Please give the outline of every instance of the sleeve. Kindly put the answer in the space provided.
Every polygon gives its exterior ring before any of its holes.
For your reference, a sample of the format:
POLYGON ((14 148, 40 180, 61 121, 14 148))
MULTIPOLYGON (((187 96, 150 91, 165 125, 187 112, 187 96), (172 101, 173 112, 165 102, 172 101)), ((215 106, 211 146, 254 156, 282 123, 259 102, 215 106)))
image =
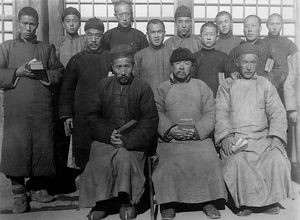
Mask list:
POLYGON ((9 42, 5 42, 1 44, 0 45, 0 88, 5 89, 10 89, 14 88, 17 84, 19 77, 16 77, 16 68, 8 68, 9 50, 9 42))
POLYGON ((216 100, 216 115, 215 132, 214 130, 216 144, 219 144, 223 139, 232 134, 234 134, 234 129, 233 131, 232 125, 230 121, 230 91, 229 80, 232 80, 228 78, 225 82, 220 85, 217 93, 216 100))
POLYGON ((271 71, 267 73, 266 77, 269 79, 269 80, 276 88, 280 87, 285 80, 288 74, 288 68, 287 59, 284 55, 284 54, 277 50, 276 49, 272 44, 267 44, 265 49, 268 50, 269 50, 270 58, 274 60, 274 65, 271 71))
POLYGON ((104 95, 107 95, 107 93, 104 93, 106 86, 105 87, 106 81, 101 80, 98 86, 98 87, 97 91, 92 102, 90 106, 90 109, 86 115, 87 122, 89 129, 89 134, 92 139, 103 143, 110 144, 111 144, 110 138, 113 131, 117 126, 113 123, 105 118, 103 108, 104 108, 103 101, 104 95))
POLYGON ((290 57, 289 56, 288 63, 289 69, 289 73, 283 86, 284 92, 284 96, 285 106, 287 111, 297 111, 296 89, 297 75, 297 59, 298 53, 295 53, 295 54, 290 57))
POLYGON ((279 96, 275 87, 269 83, 268 82, 268 87, 265 93, 266 112, 269 124, 269 136, 275 136, 279 138, 286 143, 287 141, 287 123, 286 112, 279 96))
POLYGON ((55 53, 56 50, 55 49, 54 45, 50 45, 52 46, 49 49, 48 60, 46 73, 48 79, 46 80, 41 80, 42 83, 46 85, 55 84, 59 84, 61 81, 63 76, 64 68, 64 67, 60 62, 58 58, 55 53))
POLYGON ((224 74, 225 74, 225 78, 226 78, 230 77, 232 72, 231 71, 233 70, 228 68, 230 67, 226 64, 230 62, 230 59, 228 55, 224 53, 223 56, 223 68, 222 66, 223 70, 224 74))
POLYGON ((153 93, 149 85, 143 86, 142 91, 140 99, 139 105, 141 116, 138 120, 137 125, 129 132, 121 136, 121 139, 124 145, 127 150, 132 150, 145 151, 149 149, 141 149, 150 144, 156 133, 158 124, 158 115, 157 110, 155 104, 153 93), (146 146, 145 143, 149 143, 146 146))
POLYGON ((61 39, 57 39, 57 40, 53 42, 53 46, 55 49, 55 54, 59 59, 60 55, 59 48, 61 44, 61 39))
POLYGON ((289 45, 289 55, 293 55, 298 52, 298 49, 295 43, 294 43, 290 40, 289 39, 290 44, 289 45))
POLYGON ((202 117, 195 125, 196 130, 201 141, 207 138, 212 132, 214 128, 215 122, 215 107, 213 93, 209 87, 204 84, 200 86, 204 89, 201 89, 201 107, 202 117))
POLYGON ((77 84, 78 76, 77 67, 77 63, 76 58, 70 58, 72 59, 68 62, 62 83, 59 101, 59 112, 60 118, 66 118, 73 117, 74 113, 74 100, 75 92, 77 84))
POLYGON ((166 113, 165 106, 165 96, 164 92, 163 87, 159 86, 157 89, 157 96, 155 97, 156 105, 159 117, 158 132, 161 137, 166 141, 170 141, 170 139, 168 135, 169 130, 176 125, 173 121, 166 116, 165 111, 166 113))

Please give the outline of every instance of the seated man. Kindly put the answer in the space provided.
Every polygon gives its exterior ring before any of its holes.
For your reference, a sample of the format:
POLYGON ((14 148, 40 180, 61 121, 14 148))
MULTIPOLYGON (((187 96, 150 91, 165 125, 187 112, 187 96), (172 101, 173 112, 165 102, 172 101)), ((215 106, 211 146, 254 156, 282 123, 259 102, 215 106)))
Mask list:
POLYGON ((100 81, 97 90, 96 97, 87 116, 87 121, 90 128, 89 132, 91 137, 94 141, 91 147, 90 157, 85 169, 80 178, 79 189, 79 196, 80 206, 85 207, 94 206, 88 216, 89 220, 96 220, 104 218, 108 215, 117 212, 120 208, 120 215, 121 219, 131 219, 136 217, 136 213, 134 205, 137 204, 144 190, 145 179, 144 174, 145 153, 152 145, 149 144, 155 136, 158 123, 158 115, 154 100, 153 93, 149 85, 135 78, 132 73, 133 65, 133 51, 131 46, 122 44, 112 48, 111 52, 112 68, 114 76, 106 78, 100 81), (118 129, 132 120, 138 121, 133 125, 121 133, 118 129))
POLYGON ((225 181, 237 208, 239 208, 236 214, 240 216, 248 215, 252 213, 252 207, 263 207, 257 209, 268 214, 279 214, 279 209, 278 202, 291 196, 292 192, 292 188, 290 174, 290 164, 285 152, 287 123, 285 110, 276 89, 267 78, 258 75, 256 70, 260 53, 260 48, 256 45, 249 43, 245 43, 236 48, 236 52, 238 72, 232 75, 232 78, 228 78, 219 88, 216 99, 216 114, 215 137, 216 143, 222 145, 221 154, 224 161, 223 173, 225 181), (239 152, 234 150, 238 147, 237 141, 245 143, 246 149, 239 152))
POLYGON ((220 218, 221 214, 212 204, 214 200, 227 198, 227 195, 221 172, 221 162, 218 157, 213 142, 209 137, 214 128, 215 119, 214 102, 213 94, 210 88, 201 80, 191 78, 191 72, 192 64, 195 60, 190 50, 181 47, 173 51, 170 60, 173 71, 169 81, 165 81, 159 85, 156 100, 159 116, 159 122, 158 131, 164 142, 161 141, 158 145, 157 152, 159 160, 152 177, 157 201, 160 206, 161 210, 162 219, 173 219, 175 216, 175 208, 178 203, 203 203, 203 210, 208 217, 213 218, 220 218))

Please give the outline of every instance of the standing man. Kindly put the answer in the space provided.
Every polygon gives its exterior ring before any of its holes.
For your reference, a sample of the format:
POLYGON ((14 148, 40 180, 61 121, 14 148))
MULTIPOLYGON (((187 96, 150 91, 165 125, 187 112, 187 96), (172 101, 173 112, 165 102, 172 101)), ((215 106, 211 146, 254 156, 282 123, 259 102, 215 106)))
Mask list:
POLYGON ((238 72, 232 75, 232 78, 228 78, 219 88, 216 100, 216 114, 215 137, 216 143, 222 146, 221 155, 224 162, 223 171, 224 179, 230 192, 235 204, 239 209, 236 214, 240 216, 251 215, 253 206, 259 209, 257 210, 268 214, 278 214, 280 210, 278 202, 292 196, 291 167, 285 151, 287 126, 286 113, 275 87, 265 78, 258 75, 256 71, 258 66, 261 53, 260 49, 257 45, 249 43, 245 43, 237 47, 235 52, 237 59, 237 64, 238 72), (238 142, 244 142, 246 149, 239 152, 234 152, 238 142))
POLYGON ((193 53, 198 52, 201 48, 201 44, 200 39, 197 35, 192 35, 192 14, 190 9, 186 6, 182 5, 183 6, 178 7, 175 12, 175 22, 177 31, 177 35, 171 37, 165 41, 165 46, 169 47, 172 51, 178 48, 178 47, 187 48, 193 53))
POLYGON ((137 78, 140 78, 149 84, 155 95, 157 88, 160 83, 169 79, 171 71, 171 66, 169 60, 172 51, 167 47, 165 47, 163 43, 165 34, 165 27, 162 21, 157 19, 153 19, 148 22, 147 27, 147 33, 150 44, 150 46, 136 53, 134 58, 135 66, 134 71, 137 78))
POLYGON ((219 35, 217 40, 215 49, 223 52, 227 54, 228 55, 231 51, 234 48, 239 45, 242 41, 241 37, 235 36, 233 34, 233 30, 232 32, 233 24, 232 18, 231 14, 226 11, 221 11, 216 15, 215 20, 216 24, 218 25, 219 31, 219 35))
POLYGON ((91 140, 88 134, 88 128, 86 122, 85 116, 89 109, 92 98, 96 91, 96 86, 99 81, 107 76, 110 69, 110 65, 109 52, 102 49, 101 40, 103 36, 104 28, 102 21, 96 18, 90 18, 86 23, 84 28, 85 32, 86 45, 86 49, 72 57, 67 66, 64 78, 63 79, 60 98, 60 106, 59 111, 60 117, 64 122, 69 132, 72 132, 73 140, 73 148, 76 165, 83 170, 88 160, 89 156, 91 140))
POLYGON ((214 206, 214 200, 221 199, 226 199, 227 195, 221 171, 221 162, 217 155, 213 142, 210 136, 214 128, 215 121, 214 100, 212 91, 203 81, 191 78, 191 70, 194 59, 193 54, 186 48, 179 48, 173 51, 170 60, 173 72, 169 80, 164 82, 159 85, 156 100, 159 117, 158 133, 163 140, 158 143, 157 152, 159 160, 152 176, 157 202, 160 206, 162 220, 173 219, 176 213, 176 207, 178 203, 201 203, 204 213, 210 218, 220 218, 221 214, 214 206))
MULTIPOLYGON (((254 15, 248 15, 244 20, 244 34, 247 42, 257 45, 260 49, 260 54, 256 70, 258 75, 266 77, 279 91, 288 74, 288 67, 286 57, 278 50, 276 45, 275 45, 270 41, 260 38, 261 24, 261 20, 258 16, 254 15)), ((232 73, 238 70, 236 65, 237 61, 236 51, 237 47, 230 52, 229 57, 230 60, 229 65, 229 72, 232 73)))
POLYGON ((194 54, 195 60, 194 72, 192 77, 199 79, 205 82, 210 88, 213 92, 215 98, 220 83, 229 76, 228 72, 225 67, 228 60, 228 56, 224 53, 215 49, 216 45, 216 41, 218 30, 218 26, 212 22, 207 22, 203 24, 200 31, 202 47, 199 51, 194 54))
POLYGON ((13 197, 14 197, 13 210, 14 213, 22 213, 30 209, 25 187, 24 178, 29 177, 31 181, 31 186, 30 190, 31 200, 42 202, 50 202, 55 198, 47 193, 45 178, 55 174, 53 152, 53 132, 54 124, 53 115, 52 96, 51 91, 52 85, 59 83, 62 77, 63 67, 55 55, 55 48, 38 41, 35 34, 39 24, 37 11, 30 7, 23 7, 18 14, 18 26, 19 34, 17 39, 6 41, 0 45, 0 88, 4 90, 4 124, 1 161, 0 170, 11 180, 13 197), (33 63, 33 59, 38 60, 39 70, 32 70, 33 63))
POLYGON ((150 150, 152 140, 155 136, 158 123, 158 116, 152 91, 149 85, 137 79, 133 75, 133 50, 129 45, 123 44, 114 47, 111 51, 112 68, 114 76, 103 79, 97 87, 97 91, 94 95, 95 99, 87 115, 87 119, 89 126, 89 134, 94 141, 91 149, 90 158, 85 170, 80 179, 79 196, 80 206, 85 207, 94 206, 88 216, 89 220, 98 220, 104 218, 108 215, 119 211, 121 220, 136 218, 136 214, 135 206, 139 201, 144 190, 145 177, 144 176, 145 153, 150 150), (136 120, 135 124, 123 131, 117 129, 121 127, 132 120, 136 120))
POLYGON ((63 64, 65 68, 71 57, 83 50, 84 50, 84 37, 79 36, 78 31, 80 27, 81 23, 80 18, 81 20, 81 15, 79 11, 76 9, 72 7, 67 7, 63 12, 61 17, 64 30, 65 30, 65 35, 59 38, 53 43, 56 49, 56 54, 62 64, 63 64))
MULTIPOLYGON (((55 129, 54 136, 55 140, 54 144, 55 150, 55 156, 56 174, 55 178, 50 181, 52 181, 49 188, 50 192, 56 194, 67 193, 71 192, 76 191, 75 181, 74 181, 77 171, 67 167, 68 154, 69 150, 70 141, 70 137, 65 135, 64 123, 60 120, 59 115, 59 95, 61 87, 61 84, 58 84, 55 93, 55 100, 54 104, 55 110, 55 129)), ((66 67, 71 57, 78 53, 84 49, 85 42, 84 37, 78 36, 78 30, 80 26, 80 21, 81 17, 80 12, 76 9, 72 7, 67 7, 63 12, 61 17, 64 30, 65 30, 65 35, 58 38, 53 44, 56 49, 56 54, 62 64, 66 67)))
POLYGON ((139 30, 135 29, 131 27, 133 17, 131 4, 126 2, 121 1, 116 3, 114 7, 114 15, 118 22, 118 27, 108 30, 104 35, 102 44, 104 49, 110 51, 112 47, 121 44, 127 44, 131 46, 135 52, 136 52, 146 47, 149 45, 145 35, 139 30))

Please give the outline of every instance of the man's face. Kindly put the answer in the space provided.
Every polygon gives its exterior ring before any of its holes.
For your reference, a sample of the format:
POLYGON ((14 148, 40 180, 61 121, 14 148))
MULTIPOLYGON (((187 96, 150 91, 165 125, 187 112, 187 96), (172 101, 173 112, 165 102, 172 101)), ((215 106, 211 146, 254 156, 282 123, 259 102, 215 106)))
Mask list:
POLYGON ((239 70, 239 72, 244 79, 251 79, 253 76, 255 74, 258 63, 258 56, 254 54, 244 54, 240 56, 239 56, 237 65, 239 70))
POLYGON ((192 25, 191 18, 189 17, 177 17, 175 23, 176 23, 177 31, 180 34, 184 36, 185 36, 190 32, 192 25))
POLYGON ((125 4, 120 4, 122 5, 118 5, 116 9, 115 15, 117 19, 119 25, 121 25, 121 27, 129 27, 131 24, 132 18, 132 14, 130 6, 125 4))
POLYGON ((216 28, 212 27, 208 27, 210 26, 204 28, 201 34, 201 41, 204 46, 209 48, 215 45, 217 36, 217 32, 216 28))
POLYGON ((100 49, 101 45, 101 40, 103 35, 103 31, 101 31, 97 29, 87 29, 85 33, 86 43, 87 41, 87 47, 92 51, 98 51, 100 49))
POLYGON ((38 21, 33 17, 28 15, 24 15, 20 17, 19 24, 20 36, 26 40, 31 40, 34 36, 38 27, 38 21))
POLYGON ((218 26, 220 32, 225 35, 226 33, 227 35, 232 28, 232 22, 229 16, 229 15, 224 14, 224 15, 219 16, 216 18, 216 22, 218 26))
POLYGON ((244 22, 244 34, 248 42, 252 42, 256 40, 260 37, 261 26, 260 26, 258 18, 254 17, 248 17, 244 22))
POLYGON ((150 44, 154 46, 159 46, 163 44, 165 32, 164 28, 162 24, 158 23, 159 24, 151 24, 149 25, 147 33, 150 44))
POLYGON ((122 84, 127 84, 128 82, 131 78, 133 74, 132 75, 133 65, 133 59, 128 57, 123 57, 125 58, 121 58, 113 60, 112 67, 113 72, 117 78, 121 85, 122 84))
POLYGON ((174 62, 172 65, 173 73, 176 79, 178 79, 180 81, 185 81, 190 75, 192 66, 192 62, 187 60, 183 61, 174 62))
POLYGON ((275 15, 271 17, 270 17, 268 21, 267 26, 269 33, 274 36, 278 36, 279 35, 282 28, 282 21, 280 17, 275 15))
POLYGON ((65 17, 63 21, 63 26, 67 33, 71 35, 72 35, 76 34, 80 26, 80 21, 78 17, 79 16, 73 15, 72 14, 70 15, 65 16, 65 17))

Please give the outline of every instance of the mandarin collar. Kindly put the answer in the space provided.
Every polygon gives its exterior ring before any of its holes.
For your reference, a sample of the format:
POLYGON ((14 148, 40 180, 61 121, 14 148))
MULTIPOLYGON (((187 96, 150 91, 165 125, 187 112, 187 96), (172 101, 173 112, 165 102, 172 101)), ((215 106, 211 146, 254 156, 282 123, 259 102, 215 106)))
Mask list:
POLYGON ((122 32, 128 32, 132 29, 131 25, 127 27, 123 27, 119 24, 118 23, 117 29, 121 31, 122 32))

